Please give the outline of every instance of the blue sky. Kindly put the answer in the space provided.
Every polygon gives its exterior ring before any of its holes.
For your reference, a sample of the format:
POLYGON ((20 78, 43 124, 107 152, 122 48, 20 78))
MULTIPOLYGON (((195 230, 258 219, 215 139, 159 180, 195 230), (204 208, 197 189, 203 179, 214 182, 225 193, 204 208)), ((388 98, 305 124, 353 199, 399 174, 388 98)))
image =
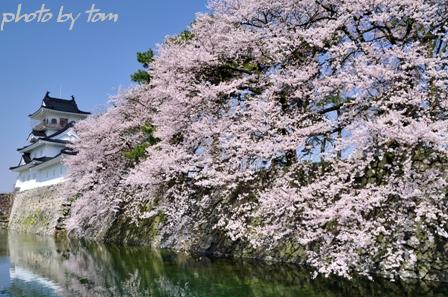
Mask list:
POLYGON ((109 96, 115 94, 120 87, 125 88, 131 85, 129 75, 140 67, 135 58, 136 52, 155 47, 156 43, 161 43, 165 36, 176 34, 184 30, 193 20, 196 12, 206 11, 206 0, 132 0, 122 1, 118 0, 36 1, 23 1, 9 0, 0 2, 0 22, 4 13, 16 13, 18 3, 22 3, 22 12, 27 13, 38 10, 43 4, 54 13, 53 19, 45 23, 30 22, 6 23, 0 34, 0 129, 1 136, 0 157, 0 192, 8 192, 12 190, 16 174, 9 172, 8 167, 17 165, 20 156, 15 149, 24 145, 27 136, 31 129, 31 123, 27 116, 38 108, 46 91, 50 91, 53 96, 67 98, 74 94, 81 109, 95 112, 106 106, 109 96), (106 22, 102 23, 86 23, 87 16, 84 12, 93 4, 104 12, 118 13, 119 18, 117 23, 106 22), (61 5, 66 12, 81 13, 80 17, 75 23, 73 30, 69 31, 69 23, 55 23, 61 5))

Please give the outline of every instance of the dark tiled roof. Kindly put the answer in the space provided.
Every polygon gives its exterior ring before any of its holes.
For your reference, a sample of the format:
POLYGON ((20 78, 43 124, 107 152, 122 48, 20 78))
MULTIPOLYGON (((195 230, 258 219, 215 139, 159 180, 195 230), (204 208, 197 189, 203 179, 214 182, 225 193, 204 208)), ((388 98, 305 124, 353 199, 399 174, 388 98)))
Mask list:
POLYGON ((48 161, 54 159, 54 157, 39 157, 41 158, 36 158, 32 160, 34 161, 38 161, 43 163, 48 161))
POLYGON ((38 162, 35 166, 31 166, 34 167, 57 158, 61 156, 62 155, 74 155, 78 154, 76 152, 64 149, 57 155, 53 157, 45 157, 37 158, 30 160, 31 161, 23 165, 20 165, 13 167, 8 168, 11 170, 17 169, 24 166, 28 165, 29 163, 37 161, 38 162))
POLYGON ((70 148, 66 148, 60 153, 68 155, 77 155, 77 151, 74 150, 70 148))
MULTIPOLYGON (((38 140, 41 140, 47 142, 62 144, 67 144, 70 142, 68 141, 55 139, 45 138, 41 138, 38 140)), ((32 146, 37 142, 33 143, 24 147, 17 149, 17 151, 20 151, 32 146)))
POLYGON ((90 114, 89 112, 85 112, 80 110, 78 107, 74 97, 73 97, 69 100, 51 97, 49 96, 50 92, 47 92, 42 102, 42 106, 41 107, 52 110, 65 112, 82 114, 86 114, 86 115, 90 114))
POLYGON ((37 137, 38 137, 39 141, 40 139, 47 140, 45 139, 50 139, 59 135, 65 132, 69 129, 75 126, 75 122, 71 122, 67 124, 63 127, 63 128, 56 132, 48 136, 46 134, 45 130, 33 130, 30 135, 32 134, 33 135, 37 137))
MULTIPOLYGON (((33 131, 32 134, 38 137, 39 137, 39 139, 26 146, 17 149, 17 151, 20 151, 25 149, 33 145, 37 142, 40 141, 44 141, 53 143, 64 144, 69 144, 70 142, 65 140, 53 139, 52 138, 61 134, 74 126, 75 122, 72 122, 67 124, 64 128, 59 131, 55 132, 55 133, 48 136, 47 137, 44 131, 33 131), (40 135, 44 135, 41 138, 40 135)), ((70 149, 66 148, 64 151, 68 154, 70 154, 70 149)))
POLYGON ((33 135, 37 137, 46 137, 46 135, 45 131, 40 131, 34 130, 30 133, 33 135))
POLYGON ((36 130, 33 130, 28 137, 29 139, 32 136, 36 137, 30 141, 32 142, 30 143, 34 143, 37 142, 38 139, 46 138, 47 136, 44 130, 40 131, 36 130))
POLYGON ((71 128, 74 127, 75 123, 76 122, 71 122, 69 123, 62 129, 58 131, 53 134, 52 134, 47 137, 46 136, 45 134, 45 138, 48 138, 49 139, 59 135, 71 128))
POLYGON ((24 153, 23 155, 23 159, 25 163, 26 164, 30 163, 32 160, 30 154, 31 153, 24 153))
POLYGON ((16 169, 30 165, 31 166, 30 168, 34 167, 34 166, 42 163, 43 162, 35 159, 31 159, 33 160, 29 160, 29 162, 26 162, 26 163, 22 165, 21 166, 20 162, 18 166, 11 167, 8 169, 12 170, 16 169), (34 161, 40 162, 38 163, 33 166, 32 162, 36 162, 34 161))

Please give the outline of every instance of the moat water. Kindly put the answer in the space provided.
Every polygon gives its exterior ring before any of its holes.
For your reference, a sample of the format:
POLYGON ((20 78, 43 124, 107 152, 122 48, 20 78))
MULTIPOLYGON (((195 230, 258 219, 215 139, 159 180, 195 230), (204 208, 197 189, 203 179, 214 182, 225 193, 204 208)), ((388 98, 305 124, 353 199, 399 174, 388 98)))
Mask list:
POLYGON ((267 296, 302 297, 369 297, 374 296, 389 297, 403 297, 448 296, 448 284, 416 282, 411 283, 391 282, 380 279, 373 281, 362 279, 347 280, 336 278, 320 278, 312 279, 309 272, 300 270, 297 266, 281 265, 270 265, 257 262, 210 259, 205 257, 190 257, 186 255, 153 250, 143 247, 128 247, 71 240, 56 240, 52 238, 0 232, 0 297, 21 296, 27 297, 42 296, 108 296, 219 297, 263 297, 267 296))

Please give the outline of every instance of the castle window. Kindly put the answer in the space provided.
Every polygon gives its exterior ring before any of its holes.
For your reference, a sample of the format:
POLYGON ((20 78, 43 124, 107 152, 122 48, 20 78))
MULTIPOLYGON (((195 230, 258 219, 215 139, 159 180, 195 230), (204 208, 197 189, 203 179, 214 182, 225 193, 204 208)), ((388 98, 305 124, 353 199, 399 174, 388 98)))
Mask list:
POLYGON ((68 119, 64 118, 61 118, 60 121, 60 125, 64 127, 68 124, 68 119))
POLYGON ((57 123, 57 119, 52 118, 54 119, 51 120, 51 124, 56 125, 57 123))

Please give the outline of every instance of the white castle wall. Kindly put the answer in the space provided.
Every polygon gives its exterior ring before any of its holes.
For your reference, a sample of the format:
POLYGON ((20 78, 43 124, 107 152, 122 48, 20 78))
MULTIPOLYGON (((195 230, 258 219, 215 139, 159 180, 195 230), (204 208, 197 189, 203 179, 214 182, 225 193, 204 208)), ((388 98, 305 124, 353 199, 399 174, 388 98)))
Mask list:
POLYGON ((41 187, 49 186, 58 184, 64 181, 67 174, 67 168, 64 164, 58 163, 57 164, 51 165, 45 168, 39 169, 32 169, 25 172, 19 174, 15 187, 21 191, 29 190, 41 187))
POLYGON ((36 158, 45 157, 54 157, 58 155, 61 152, 62 148, 61 146, 50 145, 46 144, 47 145, 42 145, 39 149, 33 150, 31 153, 31 157, 32 159, 36 158))

